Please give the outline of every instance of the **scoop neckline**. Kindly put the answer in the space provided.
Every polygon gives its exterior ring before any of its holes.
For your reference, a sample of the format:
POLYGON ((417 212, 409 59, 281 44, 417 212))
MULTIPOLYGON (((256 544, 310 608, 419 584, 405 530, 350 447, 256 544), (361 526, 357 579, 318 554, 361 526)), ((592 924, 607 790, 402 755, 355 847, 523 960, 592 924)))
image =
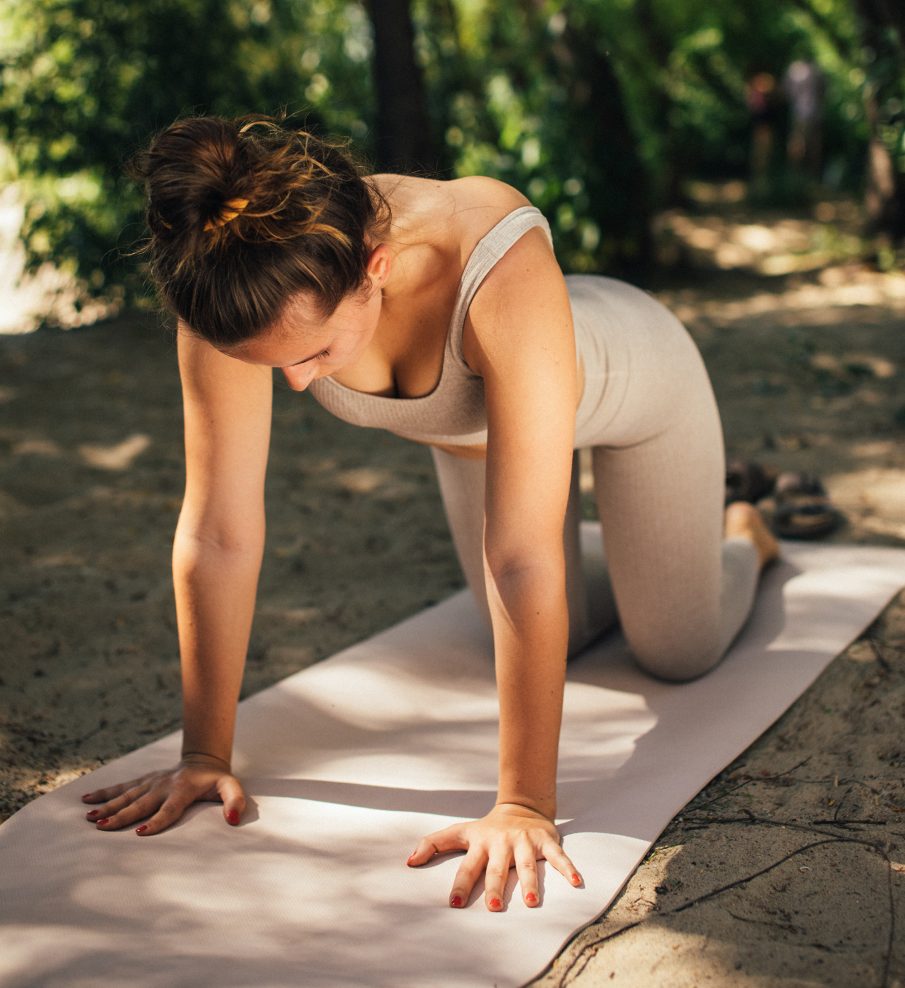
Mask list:
POLYGON ((537 207, 531 204, 518 207, 505 215, 486 232, 473 247, 460 275, 459 285, 447 330, 440 375, 434 388, 428 394, 406 398, 376 394, 351 388, 330 377, 325 377, 311 383, 317 388, 324 386, 355 396, 356 400, 360 399, 378 402, 402 402, 408 405, 433 399, 437 395, 448 378, 446 372, 448 365, 448 358, 452 352, 451 346, 453 323, 459 311, 461 296, 466 283, 466 277, 471 267, 477 263, 483 245, 499 227, 516 215, 529 211, 543 215, 537 207))

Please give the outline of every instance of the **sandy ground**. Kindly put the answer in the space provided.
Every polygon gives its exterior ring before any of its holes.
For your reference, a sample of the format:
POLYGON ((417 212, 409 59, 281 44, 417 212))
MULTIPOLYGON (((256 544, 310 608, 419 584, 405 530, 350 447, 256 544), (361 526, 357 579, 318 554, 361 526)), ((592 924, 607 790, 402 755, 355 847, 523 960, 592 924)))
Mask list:
MULTIPOLYGON (((173 340, 150 314, 130 313, 90 328, 0 337, 0 641, 0 820, 40 794, 177 727, 179 718, 179 680, 168 563, 182 483, 180 407, 173 340)), ((567 947, 538 985, 776 985, 905 985, 905 592, 772 729, 721 774, 673 821, 608 913, 567 947)), ((905 545, 905 392, 905 280, 846 260, 845 204, 822 204, 823 213, 751 219, 725 205, 662 219, 670 249, 695 266, 655 289, 685 320, 706 356, 723 414, 729 451, 784 468, 818 470, 850 522, 835 540, 905 545)), ((311 400, 278 388, 268 488, 268 546, 244 688, 245 696, 449 594, 461 585, 426 450, 388 435, 351 429, 329 418, 311 400)))

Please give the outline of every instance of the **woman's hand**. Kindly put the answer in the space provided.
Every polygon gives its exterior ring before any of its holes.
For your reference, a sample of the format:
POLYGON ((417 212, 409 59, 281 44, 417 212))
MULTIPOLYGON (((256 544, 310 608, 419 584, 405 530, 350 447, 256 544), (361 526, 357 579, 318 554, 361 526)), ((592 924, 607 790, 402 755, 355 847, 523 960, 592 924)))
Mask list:
POLYGON ((101 830, 117 830, 140 820, 145 820, 135 831, 141 836, 149 836, 160 832, 179 820, 187 808, 196 801, 221 801, 226 822, 234 826, 238 824, 246 804, 244 792, 240 783, 231 773, 228 763, 214 756, 199 753, 184 756, 177 767, 169 770, 150 773, 134 780, 82 795, 83 802, 102 805, 88 812, 86 818, 101 830))
POLYGON ((410 867, 424 864, 436 854, 461 849, 467 852, 457 872, 449 900, 450 907, 460 908, 465 906, 481 874, 485 875, 485 904, 490 911, 502 911, 503 897, 510 867, 515 865, 524 903, 530 907, 539 905, 538 883, 536 861, 544 858, 574 886, 581 885, 581 878, 571 861, 561 848, 561 839, 554 823, 542 814, 519 804, 501 803, 480 820, 453 825, 423 837, 407 862, 410 867))

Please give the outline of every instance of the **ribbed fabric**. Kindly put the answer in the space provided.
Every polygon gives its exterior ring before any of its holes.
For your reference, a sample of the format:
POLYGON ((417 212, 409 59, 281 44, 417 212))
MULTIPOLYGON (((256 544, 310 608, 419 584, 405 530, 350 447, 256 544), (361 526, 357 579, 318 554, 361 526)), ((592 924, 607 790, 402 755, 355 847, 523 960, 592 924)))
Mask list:
MULTIPOLYGON (((578 345, 585 363, 585 391, 578 411, 576 446, 590 447, 595 497, 603 532, 609 585, 597 586, 578 547, 579 487, 575 471, 564 530, 571 654, 618 618, 635 658, 645 670, 665 679, 679 680, 697 677, 717 663, 750 614, 758 579, 758 558, 753 544, 744 539, 722 539, 724 480, 723 438, 717 407, 703 361, 691 338, 676 317, 649 295, 627 284, 598 276, 567 276, 578 345)), ((464 573, 484 615, 488 616, 483 558, 485 460, 465 459, 435 448, 433 453, 447 516, 464 573)))
POLYGON ((450 445, 480 445, 487 442, 487 425, 483 380, 469 369, 462 354, 462 336, 465 318, 471 301, 486 276, 501 257, 532 227, 541 227, 552 242, 549 225, 536 206, 524 206, 512 211, 495 225, 475 246, 463 271, 448 331, 440 380, 432 392, 422 397, 402 399, 365 393, 348 388, 328 377, 313 381, 307 389, 321 405, 338 418, 355 425, 385 429, 417 442, 450 445))

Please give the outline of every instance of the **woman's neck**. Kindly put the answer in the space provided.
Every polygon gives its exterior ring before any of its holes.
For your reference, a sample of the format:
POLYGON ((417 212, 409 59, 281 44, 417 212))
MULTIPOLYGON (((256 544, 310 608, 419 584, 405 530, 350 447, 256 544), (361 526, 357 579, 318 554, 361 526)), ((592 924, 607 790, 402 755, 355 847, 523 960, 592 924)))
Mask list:
POLYGON ((458 244, 453 218, 456 212, 457 202, 447 182, 402 175, 380 173, 370 176, 370 180, 387 200, 391 214, 390 227, 380 241, 389 247, 392 257, 392 269, 383 290, 386 303, 420 294, 424 289, 435 282, 442 265, 449 261, 458 244))

